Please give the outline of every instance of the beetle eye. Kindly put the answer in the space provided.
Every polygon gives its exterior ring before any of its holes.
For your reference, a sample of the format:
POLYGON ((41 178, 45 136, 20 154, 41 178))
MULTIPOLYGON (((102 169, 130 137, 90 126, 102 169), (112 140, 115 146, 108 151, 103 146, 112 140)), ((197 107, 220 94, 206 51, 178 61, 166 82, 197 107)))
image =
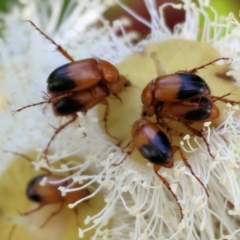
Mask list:
POLYGON ((124 87, 127 87, 131 85, 131 82, 129 80, 125 79, 124 87))
POLYGON ((143 111, 141 115, 144 117, 148 116, 147 115, 145 111, 143 111))

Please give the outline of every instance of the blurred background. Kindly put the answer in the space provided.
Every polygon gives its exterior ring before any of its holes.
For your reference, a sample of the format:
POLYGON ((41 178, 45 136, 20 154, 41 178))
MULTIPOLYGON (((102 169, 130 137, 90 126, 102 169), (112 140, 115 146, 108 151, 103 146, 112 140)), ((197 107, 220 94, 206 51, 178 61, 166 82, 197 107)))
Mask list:
MULTIPOLYGON (((230 12, 233 12, 235 16, 239 16, 240 1, 232 0, 223 1, 221 0, 210 0, 211 5, 216 9, 219 15, 226 15, 230 12)), ((126 5, 132 9, 138 14, 144 18, 149 20, 149 15, 147 11, 143 0, 121 0, 122 3, 126 5)), ((184 19, 184 15, 183 11, 174 9, 170 7, 166 9, 167 21, 168 25, 171 29, 176 21, 181 21, 184 19)), ((130 15, 126 13, 127 12, 117 5, 109 8, 105 13, 105 17, 111 21, 122 17, 126 16, 130 17, 130 15)), ((0 3, 0 12, 6 12, 10 11, 14 6, 22 7, 30 1, 27 0, 2 0, 0 3)), ((139 22, 135 21, 131 28, 137 29, 141 29, 142 33, 147 35, 147 28, 139 22)), ((176 3, 180 3, 180 0, 156 0, 156 4, 159 6, 167 2, 176 3)), ((73 0, 64 0, 63 15, 65 7, 73 0)), ((42 3, 43 5, 45 0, 43 0, 42 3)), ((195 1, 197 4, 197 0, 195 1)))
MULTIPOLYGON (((140 35, 139 36, 140 39, 144 37, 149 34, 149 30, 146 26, 135 19, 122 8, 116 4, 105 11, 104 15, 106 19, 107 19, 111 22, 117 19, 130 19, 130 23, 125 26, 127 32, 137 31, 140 35)), ((239 18, 240 1, 232 0, 210 0, 211 5, 215 8, 219 16, 226 16, 229 12, 233 12, 236 18, 239 18)), ((165 9, 166 21, 167 26, 172 30, 173 30, 175 24, 184 21, 185 18, 183 10, 179 10, 169 7, 165 9)), ((147 20, 151 20, 149 14, 143 0, 121 0, 121 2, 130 8, 136 13, 140 16, 147 20)), ((6 12, 10 11, 15 7, 24 7, 24 5, 28 4, 29 0, 2 0, 0 3, 0 12, 6 12)), ((157 7, 167 2, 176 3, 180 3, 180 0, 155 0, 157 7)), ((64 0, 64 5, 61 16, 63 15, 64 11, 69 3, 74 0, 64 0)), ((209 12, 210 16, 214 17, 213 13, 209 8, 209 12)), ((44 0, 40 3, 44 5, 44 0)), ((61 22, 61 18, 60 16, 59 25, 61 22)), ((197 0, 194 1, 197 3, 197 0)), ((105 2, 104 0, 101 1, 105 2)))

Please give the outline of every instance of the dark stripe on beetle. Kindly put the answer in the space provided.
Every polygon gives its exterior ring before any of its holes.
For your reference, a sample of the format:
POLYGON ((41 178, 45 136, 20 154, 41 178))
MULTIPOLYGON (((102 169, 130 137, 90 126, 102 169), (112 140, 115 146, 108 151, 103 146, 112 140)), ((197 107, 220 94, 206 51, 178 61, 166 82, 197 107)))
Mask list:
POLYGON ((48 91, 51 92, 61 92, 68 91, 76 87, 76 84, 72 78, 68 76, 68 69, 69 63, 59 67, 52 72, 47 80, 48 87, 48 91))
POLYGON ((53 103, 53 104, 55 108, 57 113, 61 115, 69 114, 79 112, 77 111, 81 111, 84 106, 84 105, 79 102, 79 101, 66 97, 53 103))
POLYGON ((159 131, 156 135, 155 133, 154 139, 151 139, 149 143, 141 146, 138 150, 139 150, 143 157, 147 159, 152 163, 157 165, 161 165, 162 164, 167 163, 167 160, 172 157, 172 150, 170 142, 166 135, 161 131, 159 131))
POLYGON ((204 91, 206 95, 208 95, 212 92, 211 91, 209 87, 205 81, 200 77, 198 75, 185 73, 178 73, 178 75, 181 80, 181 86, 179 90, 177 98, 182 100, 189 99, 197 97, 200 97, 204 91))
POLYGON ((41 197, 37 194, 34 192, 34 186, 35 184, 40 182, 43 178, 44 177, 48 175, 41 175, 39 176, 38 176, 32 179, 28 184, 26 190, 26 194, 29 199, 35 202, 41 202, 41 197))
POLYGON ((209 118, 211 115, 211 109, 207 108, 199 107, 198 109, 192 110, 187 113, 186 114, 184 118, 184 119, 189 120, 193 120, 191 121, 196 120, 194 121, 203 120, 209 118))
POLYGON ((210 117, 213 106, 212 102, 206 97, 202 97, 199 99, 194 99, 190 102, 194 102, 199 103, 199 104, 198 108, 187 112, 185 115, 184 119, 189 120, 196 120, 196 121, 200 120, 204 120, 210 117))

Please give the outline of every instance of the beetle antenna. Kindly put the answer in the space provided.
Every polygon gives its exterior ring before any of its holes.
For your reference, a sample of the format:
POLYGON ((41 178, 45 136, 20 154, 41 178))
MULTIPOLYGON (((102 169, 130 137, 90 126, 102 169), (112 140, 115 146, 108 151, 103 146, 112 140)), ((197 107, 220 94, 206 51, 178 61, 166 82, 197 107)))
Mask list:
POLYGON ((68 54, 68 52, 61 47, 62 46, 58 44, 52 39, 48 36, 41 30, 30 20, 25 20, 25 21, 30 23, 36 30, 48 40, 54 45, 55 45, 57 50, 66 58, 70 61, 72 62, 76 61, 68 54))
POLYGON ((186 72, 190 74, 194 74, 199 70, 206 67, 207 66, 211 65, 216 62, 222 60, 230 60, 230 58, 222 57, 220 58, 218 58, 212 61, 200 66, 196 68, 194 68, 190 70, 186 71, 186 72))

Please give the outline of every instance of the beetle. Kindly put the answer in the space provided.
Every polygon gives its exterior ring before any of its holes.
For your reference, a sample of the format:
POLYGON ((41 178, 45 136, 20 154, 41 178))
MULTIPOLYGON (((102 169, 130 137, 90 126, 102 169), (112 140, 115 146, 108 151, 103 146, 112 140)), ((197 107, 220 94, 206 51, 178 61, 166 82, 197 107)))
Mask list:
POLYGON ((215 103, 217 100, 227 103, 235 104, 239 104, 240 102, 224 99, 232 93, 228 93, 220 97, 207 96, 209 97, 204 96, 200 98, 195 98, 183 103, 179 102, 161 102, 156 109, 156 119, 159 124, 167 129, 170 129, 164 121, 164 119, 172 120, 179 122, 189 130, 196 136, 202 138, 206 145, 209 154, 214 160, 214 157, 211 152, 209 144, 207 140, 204 136, 202 132, 195 128, 190 125, 198 122, 202 123, 214 120, 219 116, 219 110, 215 103))
POLYGON ((90 89, 84 90, 80 92, 75 92, 71 95, 57 100, 52 102, 52 107, 53 111, 56 116, 66 116, 74 114, 77 112, 87 113, 87 111, 97 104, 104 100, 110 94, 105 89, 98 85, 96 85, 90 89))
MULTIPOLYGON (((85 188, 80 190, 67 193, 63 196, 60 190, 59 191, 59 187, 66 187, 70 185, 70 183, 72 188, 77 188, 81 187, 81 185, 77 183, 72 183, 72 180, 64 181, 64 177, 60 176, 51 174, 43 174, 38 176, 34 177, 28 182, 26 190, 26 196, 27 196, 29 200, 39 203, 39 205, 37 208, 23 214, 24 215, 29 215, 29 214, 38 210, 44 206, 49 204, 58 203, 69 203, 73 203, 78 200, 86 197, 89 195, 89 191, 85 188), (41 183, 44 182, 46 183, 41 183)), ((62 206, 61 207, 56 213, 58 213, 62 206)))
POLYGON ((52 103, 53 111, 56 116, 71 116, 71 119, 62 125, 55 129, 55 132, 46 147, 44 154, 48 165, 50 165, 47 156, 48 150, 51 143, 59 132, 77 119, 77 111, 86 114, 88 110, 98 104, 102 104, 106 105, 106 108, 104 116, 104 126, 107 134, 113 138, 117 139, 109 133, 107 127, 107 119, 109 108, 106 98, 111 94, 113 95, 121 101, 121 100, 118 94, 125 90, 129 86, 131 85, 130 81, 123 76, 119 74, 115 66, 108 62, 107 61, 95 58, 91 58, 75 61, 61 46, 56 43, 38 28, 33 22, 29 21, 34 27, 38 31, 58 48, 56 49, 71 62, 56 69, 51 73, 47 81, 47 85, 49 96, 47 94, 47 100, 25 106, 14 111, 15 112, 19 112, 29 107, 40 105, 46 103, 52 103))
MULTIPOLYGON (((39 203, 39 206, 27 212, 21 214, 21 216, 27 216, 39 210, 45 206, 51 204, 60 203, 60 207, 56 211, 52 212, 49 216, 40 227, 41 228, 54 216, 58 214, 62 209, 65 203, 73 203, 81 199, 85 198, 91 193, 85 188, 71 192, 65 193, 67 194, 63 196, 61 192, 58 188, 62 186, 63 187, 67 187, 71 185, 72 188, 79 188, 82 186, 77 183, 72 183, 71 180, 64 181, 64 177, 56 175, 50 174, 43 174, 33 177, 28 183, 26 189, 26 195, 29 200, 34 202, 39 203)), ((9 235, 9 239, 11 239, 16 226, 14 224, 9 235)), ((13 152, 13 153, 21 156, 25 158, 27 157, 25 155, 13 152)), ((76 213, 77 215, 77 210, 76 213)))
POLYGON ((100 82, 103 84, 111 91, 111 84, 117 82, 121 77, 118 72, 115 66, 108 62, 104 60, 96 58, 90 58, 71 62, 59 67, 52 72, 49 76, 47 80, 47 86, 49 94, 55 94, 64 92, 69 91, 73 91, 75 92, 84 90, 92 87, 100 82))
POLYGON ((60 192, 59 187, 67 187, 71 184, 71 188, 79 188, 82 186, 78 183, 74 183, 70 180, 65 181, 64 177, 52 174, 44 174, 33 177, 28 183, 26 189, 26 195, 29 200, 40 204, 38 207, 22 214, 22 216, 26 216, 36 211, 49 204, 61 203, 59 209, 51 214, 47 219, 40 227, 44 226, 50 218, 60 212, 64 204, 74 203, 79 200, 87 197, 90 193, 86 188, 66 193, 66 195, 62 195, 61 190, 60 192))
POLYGON ((214 103, 216 101, 221 101, 225 103, 237 104, 238 102, 227 99, 223 97, 230 95, 229 93, 219 97, 211 95, 211 91, 205 80, 195 74, 198 70, 212 64, 217 61, 222 60, 229 60, 229 58, 218 58, 201 66, 188 71, 184 71, 158 77, 148 83, 142 92, 141 99, 143 104, 142 109, 142 117, 151 117, 155 115, 156 119, 159 124, 167 129, 170 129, 164 121, 164 118, 180 122, 195 135, 203 139, 207 147, 210 156, 215 159, 210 150, 210 147, 202 132, 190 126, 195 122, 207 122, 216 119, 219 115, 219 111, 217 107, 214 103))
POLYGON ((215 119, 219 116, 219 110, 215 104, 211 100, 206 97, 200 97, 202 98, 193 99, 188 102, 188 105, 177 102, 173 102, 169 103, 168 102, 159 104, 157 111, 157 122, 162 126, 168 129, 169 128, 163 119, 167 119, 176 121, 182 124, 195 135, 203 139, 206 145, 209 154, 214 160, 214 157, 211 152, 209 144, 207 140, 204 136, 202 132, 190 125, 196 122, 206 122, 211 121, 215 119))
POLYGON ((211 96, 211 90, 206 82, 199 76, 194 74, 199 70, 220 60, 229 60, 229 58, 218 58, 199 67, 192 69, 188 71, 182 71, 158 77, 148 83, 143 90, 141 96, 141 100, 143 105, 142 110, 142 116, 148 116, 150 117, 156 114, 156 109, 160 102, 180 102, 184 104, 184 102, 188 102, 189 100, 194 99, 200 98, 204 96, 211 96))
MULTIPOLYGON (((85 188, 80 190, 72 191, 65 194, 67 195, 62 195, 61 190, 60 192, 59 187, 66 187, 71 186, 71 188, 79 188, 82 186, 78 183, 74 183, 71 179, 66 180, 66 177, 52 174, 49 170, 42 166, 41 169, 47 173, 33 177, 28 183, 26 189, 26 195, 29 200, 39 203, 40 205, 38 209, 43 207, 44 205, 61 202, 68 203, 73 203, 80 199, 89 196, 89 191, 85 188)), ((4 152, 13 154, 25 159, 30 162, 33 162, 32 158, 20 152, 4 150, 4 152)), ((29 212, 24 214, 25 215, 29 214, 29 212)), ((60 161, 64 161, 62 158, 60 161)), ((72 174, 71 170, 69 174, 72 174)), ((32 212, 36 210, 31 210, 32 212)))
MULTIPOLYGON (((93 107, 98 104, 104 104, 106 107, 103 120, 106 133, 113 138, 115 138, 108 132, 107 123, 107 119, 109 108, 108 101, 105 99, 110 95, 110 91, 104 86, 99 84, 89 89, 78 92, 71 92, 61 95, 52 97, 48 97, 47 100, 36 103, 31 104, 23 107, 14 111, 14 112, 19 112, 29 107, 40 105, 46 103, 52 103, 53 112, 57 116, 71 116, 70 120, 65 123, 57 128, 56 128, 54 133, 47 145, 44 151, 45 157, 48 165, 50 165, 47 156, 48 150, 52 141, 53 141, 57 134, 61 131, 66 127, 77 119, 77 112, 81 112, 85 114, 93 107)), ((130 83, 125 77, 121 77, 119 81, 112 84, 112 89, 114 89, 114 93, 116 94, 126 88, 130 83)))
POLYGON ((178 201, 176 194, 172 190, 169 183, 163 176, 158 173, 161 167, 172 168, 174 164, 174 160, 173 155, 178 150, 184 163, 189 169, 192 174, 197 180, 205 190, 207 196, 209 197, 208 191, 200 179, 196 175, 193 171, 191 166, 188 161, 181 149, 177 145, 172 145, 168 138, 162 130, 155 124, 146 119, 140 119, 135 122, 132 127, 132 132, 131 130, 132 137, 131 142, 127 145, 130 145, 130 148, 125 158, 119 163, 112 165, 117 166, 121 164, 122 162, 126 160, 127 156, 131 154, 136 147, 137 149, 144 158, 153 164, 153 168, 155 173, 158 177, 168 189, 177 202, 180 210, 181 218, 182 220, 183 216, 183 210, 181 206, 178 201))
POLYGON ((219 110, 215 104, 209 99, 206 97, 200 97, 202 98, 198 98, 190 100, 188 105, 177 102, 167 102, 159 104, 157 111, 158 117, 165 118, 171 118, 178 121, 182 122, 193 122, 204 121, 204 122, 212 120, 218 117, 219 115, 219 110))
POLYGON ((89 58, 81 60, 76 61, 58 44, 49 37, 31 21, 28 21, 35 29, 54 45, 61 54, 71 62, 66 64, 59 67, 52 72, 49 76, 47 80, 47 85, 48 93, 53 96, 61 94, 65 92, 71 91, 76 92, 88 89, 92 87, 101 82, 112 94, 116 94, 122 91, 117 90, 115 93, 117 85, 113 84, 121 80, 122 77, 115 66, 109 62, 105 60, 97 58, 89 58))
MULTIPOLYGON (((71 180, 66 178, 67 177, 52 174, 47 168, 41 166, 41 170, 45 171, 47 174, 42 174, 34 177, 28 182, 25 190, 27 198, 31 201, 39 203, 38 207, 26 212, 21 214, 21 216, 26 216, 42 208, 47 205, 56 203, 60 203, 60 207, 56 211, 52 212, 49 216, 44 222, 44 223, 40 225, 40 228, 44 226, 51 218, 60 212, 63 207, 65 203, 73 203, 81 199, 85 198, 86 202, 90 193, 87 188, 82 188, 82 185, 76 182, 76 183, 71 180), (58 190, 60 186, 67 188, 75 189, 74 191, 70 191, 63 195, 60 190, 58 190)), ((4 150, 2 151, 6 153, 11 153, 20 157, 27 160, 27 161, 32 162, 32 158, 20 152, 4 150)), ((9 240, 11 239, 14 231, 17 225, 14 224, 9 234, 9 240)), ((75 214, 79 214, 78 213, 77 209, 74 209, 75 214)), ((69 172, 71 175, 72 173, 70 170, 69 172)), ((13 219, 15 218, 9 217, 13 219)))

